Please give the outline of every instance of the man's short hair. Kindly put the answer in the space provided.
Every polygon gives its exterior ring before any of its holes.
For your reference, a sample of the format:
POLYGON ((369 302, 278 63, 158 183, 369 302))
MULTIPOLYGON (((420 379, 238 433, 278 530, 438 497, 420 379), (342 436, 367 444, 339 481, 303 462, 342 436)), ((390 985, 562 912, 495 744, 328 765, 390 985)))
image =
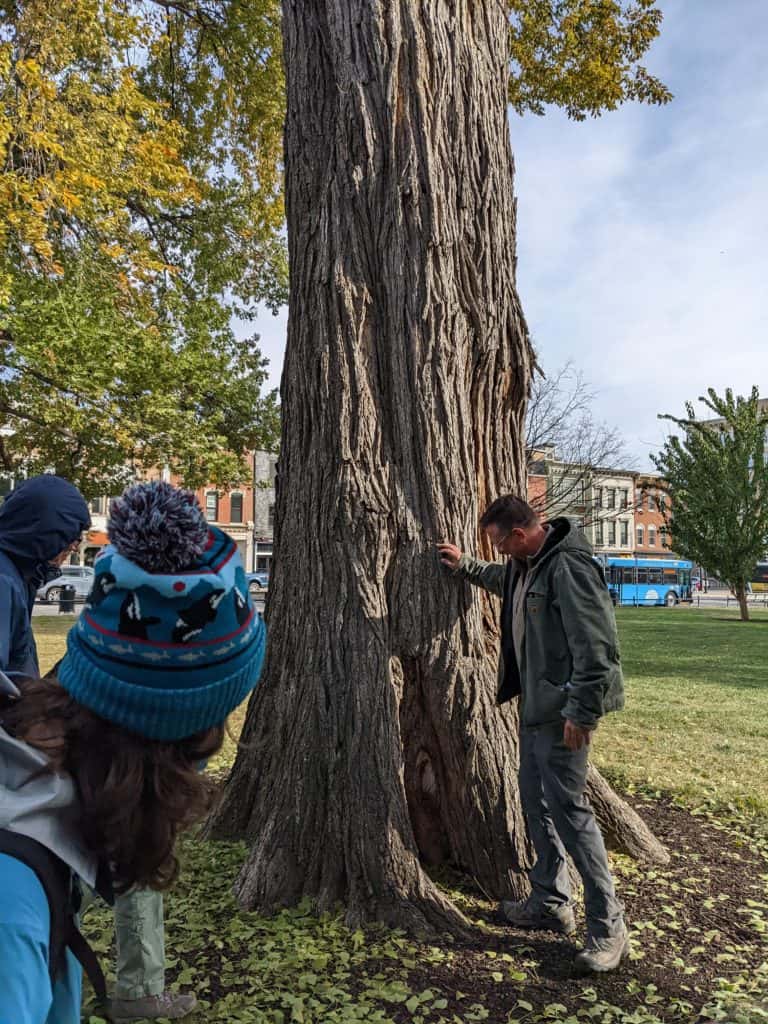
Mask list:
POLYGON ((516 528, 522 528, 530 526, 539 519, 533 508, 521 498, 512 494, 507 494, 495 499, 482 515, 480 525, 484 529, 491 525, 497 525, 503 530, 509 531, 516 528))

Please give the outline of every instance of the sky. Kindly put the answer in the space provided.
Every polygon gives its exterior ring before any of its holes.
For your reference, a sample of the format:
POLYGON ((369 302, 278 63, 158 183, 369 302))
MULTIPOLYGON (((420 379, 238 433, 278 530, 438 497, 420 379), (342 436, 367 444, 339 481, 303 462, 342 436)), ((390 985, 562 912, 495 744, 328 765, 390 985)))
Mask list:
MULTIPOLYGON (((661 0, 665 26, 644 62, 673 91, 674 101, 664 108, 630 104, 600 118, 576 124, 555 109, 543 117, 510 115, 510 136, 515 157, 518 206, 518 287, 538 356, 545 373, 572 361, 596 390, 594 416, 621 429, 633 468, 650 469, 649 454, 660 449, 669 426, 657 418, 657 413, 683 414, 685 400, 695 400, 710 387, 747 394, 755 384, 768 393, 768 0, 661 0)), ((278 387, 285 343, 286 313, 275 318, 265 310, 255 325, 270 366, 270 386, 278 387)))

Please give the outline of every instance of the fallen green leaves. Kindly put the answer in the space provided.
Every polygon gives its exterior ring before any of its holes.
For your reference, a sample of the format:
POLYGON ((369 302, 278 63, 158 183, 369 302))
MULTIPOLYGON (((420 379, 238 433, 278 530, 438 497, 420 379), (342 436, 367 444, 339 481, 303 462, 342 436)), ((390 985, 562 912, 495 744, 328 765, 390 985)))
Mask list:
MULTIPOLYGON (((691 1024, 701 1018, 726 1024, 755 1024, 768 1018, 768 872, 757 840, 739 829, 738 821, 722 822, 702 814, 695 817, 668 802, 653 803, 645 797, 645 812, 655 830, 678 842, 668 869, 646 869, 622 856, 612 858, 619 892, 627 907, 632 934, 632 957, 616 974, 584 980, 570 970, 575 946, 558 937, 519 933, 500 925, 490 902, 462 888, 462 899, 478 925, 475 943, 423 946, 382 928, 349 930, 338 913, 315 916, 307 902, 266 919, 236 907, 231 886, 246 851, 241 845, 184 841, 182 882, 167 898, 166 921, 169 977, 178 988, 195 990, 201 1007, 188 1024, 344 1024, 355 1021, 376 1024, 550 1024, 691 1024)), ((106 952, 111 942, 111 919, 106 909, 87 914, 84 926, 99 952, 106 952)))

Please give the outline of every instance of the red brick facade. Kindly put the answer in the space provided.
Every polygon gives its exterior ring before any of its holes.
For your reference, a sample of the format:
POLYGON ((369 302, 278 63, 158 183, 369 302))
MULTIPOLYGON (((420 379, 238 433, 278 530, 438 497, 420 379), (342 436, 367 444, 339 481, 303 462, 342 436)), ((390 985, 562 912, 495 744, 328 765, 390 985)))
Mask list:
POLYGON ((527 501, 535 511, 539 511, 546 506, 547 482, 547 476, 533 473, 529 473, 527 479, 527 501))
POLYGON ((669 509, 669 497, 665 492, 661 478, 653 474, 639 474, 635 481, 635 550, 637 555, 662 557, 671 554, 671 537, 667 532, 664 511, 669 509))

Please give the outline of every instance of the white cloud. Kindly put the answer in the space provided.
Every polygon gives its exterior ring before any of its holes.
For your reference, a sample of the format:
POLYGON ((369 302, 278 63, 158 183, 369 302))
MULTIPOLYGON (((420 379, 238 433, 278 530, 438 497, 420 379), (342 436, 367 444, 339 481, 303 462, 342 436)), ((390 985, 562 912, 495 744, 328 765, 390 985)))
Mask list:
POLYGON ((669 7, 664 33, 647 64, 671 86, 676 98, 666 109, 628 107, 592 123, 571 124, 557 111, 540 120, 514 120, 510 126, 518 165, 519 284, 524 306, 545 369, 572 357, 600 390, 597 415, 621 425, 639 461, 660 444, 666 429, 656 418, 657 412, 681 412, 685 399, 694 399, 710 386, 748 391, 754 383, 768 391, 768 300, 767 275, 768 199, 764 171, 768 157, 768 78, 761 46, 768 29, 768 6, 762 2, 727 5, 692 0, 669 7))

